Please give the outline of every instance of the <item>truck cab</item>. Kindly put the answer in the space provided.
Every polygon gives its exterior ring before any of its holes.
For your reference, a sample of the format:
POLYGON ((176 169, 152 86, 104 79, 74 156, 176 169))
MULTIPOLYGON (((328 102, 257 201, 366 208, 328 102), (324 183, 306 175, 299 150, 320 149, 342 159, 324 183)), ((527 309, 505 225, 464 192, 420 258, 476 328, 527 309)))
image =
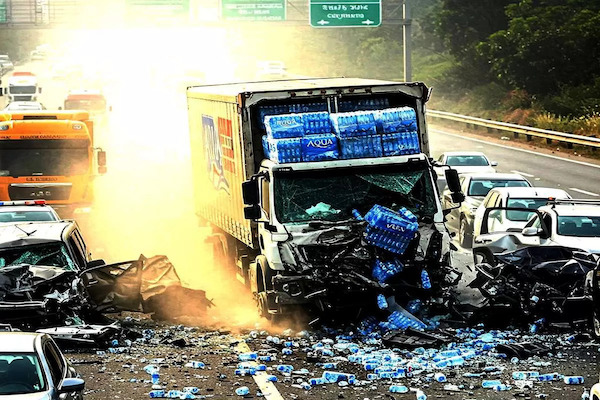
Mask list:
POLYGON ((3 90, 2 94, 8 96, 8 102, 19 101, 38 101, 38 94, 42 93, 42 88, 38 86, 37 78, 33 73, 27 72, 14 72, 7 80, 6 87, 1 90, 3 90))

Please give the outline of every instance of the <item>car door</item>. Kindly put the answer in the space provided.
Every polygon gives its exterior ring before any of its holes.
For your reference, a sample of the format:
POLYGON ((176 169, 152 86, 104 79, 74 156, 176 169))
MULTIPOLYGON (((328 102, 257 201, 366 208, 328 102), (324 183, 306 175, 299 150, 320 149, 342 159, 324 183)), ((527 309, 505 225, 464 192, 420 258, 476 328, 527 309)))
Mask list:
MULTIPOLYGON (((68 370, 66 362, 60 351, 56 345, 52 340, 48 339, 44 343, 42 347, 43 356, 46 361, 50 371, 50 375, 48 379, 58 400, 57 390, 63 380, 63 379, 67 377, 68 370)), ((77 399, 76 394, 70 393, 60 395, 60 399, 68 400, 77 399)))

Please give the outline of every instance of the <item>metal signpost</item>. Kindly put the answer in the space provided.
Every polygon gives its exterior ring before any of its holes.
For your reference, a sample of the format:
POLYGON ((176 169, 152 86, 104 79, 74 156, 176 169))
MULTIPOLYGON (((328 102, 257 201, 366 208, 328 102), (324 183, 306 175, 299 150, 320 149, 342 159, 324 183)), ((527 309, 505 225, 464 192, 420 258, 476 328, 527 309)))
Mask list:
POLYGON ((325 0, 309 0, 309 20, 312 27, 322 28, 333 27, 377 27, 382 23, 381 0, 339 0, 335 1, 325 0))
POLYGON ((221 0, 221 19, 228 21, 282 21, 286 20, 286 0, 221 0))

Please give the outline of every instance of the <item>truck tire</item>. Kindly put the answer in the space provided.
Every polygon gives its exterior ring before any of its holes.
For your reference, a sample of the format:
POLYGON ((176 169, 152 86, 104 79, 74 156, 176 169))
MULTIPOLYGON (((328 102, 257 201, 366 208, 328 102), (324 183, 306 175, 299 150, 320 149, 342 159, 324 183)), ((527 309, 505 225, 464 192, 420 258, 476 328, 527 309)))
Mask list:
POLYGON ((596 340, 600 339, 600 316, 597 310, 594 310, 592 315, 592 319, 591 324, 592 322, 592 333, 594 337, 596 340))
POLYGON ((472 247, 472 232, 467 221, 465 217, 460 218, 459 233, 459 243, 463 248, 468 249, 472 247))

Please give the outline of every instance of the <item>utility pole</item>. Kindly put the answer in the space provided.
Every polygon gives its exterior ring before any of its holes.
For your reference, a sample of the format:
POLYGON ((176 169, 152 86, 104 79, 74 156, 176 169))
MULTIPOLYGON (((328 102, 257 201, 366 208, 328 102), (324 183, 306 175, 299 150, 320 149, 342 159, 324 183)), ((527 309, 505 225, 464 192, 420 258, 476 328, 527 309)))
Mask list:
POLYGON ((412 81, 412 74, 411 51, 411 18, 409 0, 402 0, 403 12, 403 44, 404 58, 403 56, 404 64, 404 81, 408 82, 412 81))

